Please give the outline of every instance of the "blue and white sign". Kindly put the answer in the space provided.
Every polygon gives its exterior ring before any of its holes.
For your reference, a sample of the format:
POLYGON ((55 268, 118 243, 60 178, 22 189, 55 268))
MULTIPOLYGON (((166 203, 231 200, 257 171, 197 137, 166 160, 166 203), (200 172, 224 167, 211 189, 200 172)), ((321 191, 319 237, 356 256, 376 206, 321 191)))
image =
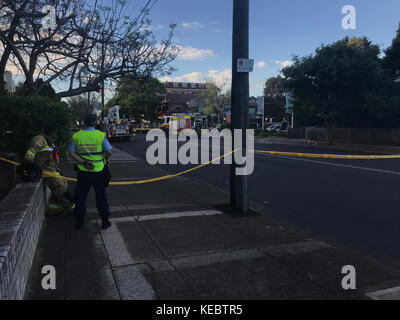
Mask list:
POLYGON ((286 94, 285 92, 286 100, 286 113, 290 114, 293 113, 293 108, 292 97, 293 99, 292 93, 287 92, 286 94))
POLYGON ((264 96, 259 96, 261 97, 257 97, 257 113, 260 115, 264 115, 264 96))
POLYGON ((254 59, 238 59, 237 64, 237 72, 244 73, 248 73, 253 72, 254 64, 254 59))

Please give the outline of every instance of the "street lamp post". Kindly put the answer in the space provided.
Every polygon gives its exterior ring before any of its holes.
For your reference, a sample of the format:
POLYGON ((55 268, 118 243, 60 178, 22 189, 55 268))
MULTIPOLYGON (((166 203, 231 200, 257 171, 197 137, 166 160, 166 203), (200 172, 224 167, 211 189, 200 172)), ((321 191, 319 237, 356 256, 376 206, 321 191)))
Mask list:
MULTIPOLYGON (((242 135, 242 150, 236 152, 242 152, 244 157, 247 151, 246 138, 246 129, 248 128, 249 106, 249 73, 245 72, 238 72, 238 59, 249 59, 249 0, 233 0, 233 35, 232 58, 232 120, 232 130, 237 129, 241 129, 242 135)), ((230 196, 231 206, 245 213, 248 211, 249 204, 247 175, 239 176, 236 175, 236 170, 239 166, 233 156, 233 163, 231 167, 230 178, 230 196)), ((235 135, 233 135, 233 146, 239 145, 235 141, 235 135)))

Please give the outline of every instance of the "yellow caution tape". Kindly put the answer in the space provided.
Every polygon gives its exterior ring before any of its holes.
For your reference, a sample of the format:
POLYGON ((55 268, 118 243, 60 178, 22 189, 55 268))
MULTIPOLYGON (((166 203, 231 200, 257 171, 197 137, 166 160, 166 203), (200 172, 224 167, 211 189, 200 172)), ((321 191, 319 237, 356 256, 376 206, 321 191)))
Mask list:
POLYGON ((0 161, 6 162, 12 164, 16 166, 19 166, 20 164, 16 162, 12 161, 8 159, 2 158, 0 156, 0 161))
POLYGON ((400 155, 348 155, 326 154, 320 154, 300 153, 282 152, 274 151, 256 150, 252 150, 253 152, 262 154, 275 155, 294 157, 307 158, 313 158, 336 159, 356 159, 360 160, 379 159, 400 159, 400 155))
MULTIPOLYGON (((188 173, 199 169, 209 165, 232 154, 238 150, 237 148, 236 150, 232 151, 212 160, 207 163, 199 165, 190 169, 186 170, 176 174, 168 175, 160 177, 144 180, 133 181, 125 182, 110 182, 110 186, 118 186, 135 185, 144 184, 161 181, 174 178, 188 173)), ((48 178, 53 178, 66 180, 72 182, 77 182, 77 179, 62 176, 58 173, 51 172, 47 171, 43 171, 43 177, 48 178)), ((6 159, 0 157, 0 161, 8 162, 8 163, 19 166, 20 164, 16 162, 6 159)))
MULTIPOLYGON (((255 153, 273 155, 306 158, 340 159, 357 159, 361 160, 376 159, 400 159, 400 155, 348 155, 326 154, 295 153, 287 152, 272 151, 260 150, 250 150, 255 153)), ((155 178, 144 180, 133 181, 125 182, 111 182, 110 185, 113 186, 118 186, 135 185, 151 183, 170 179, 186 174, 204 167, 210 165, 218 160, 222 159, 231 155, 239 149, 230 152, 212 160, 207 163, 199 165, 190 169, 178 173, 155 178)), ((78 180, 76 179, 62 176, 58 173, 51 172, 47 171, 43 171, 43 177, 48 178, 53 178, 66 180, 71 182, 75 182, 78 180)), ((14 165, 19 166, 20 164, 16 162, 0 157, 0 161, 6 162, 14 165)))

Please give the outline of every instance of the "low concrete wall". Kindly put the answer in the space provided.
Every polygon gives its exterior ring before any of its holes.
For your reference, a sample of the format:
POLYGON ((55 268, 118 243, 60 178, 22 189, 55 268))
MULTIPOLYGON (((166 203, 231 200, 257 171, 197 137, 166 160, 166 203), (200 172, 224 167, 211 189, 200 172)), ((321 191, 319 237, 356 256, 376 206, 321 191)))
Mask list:
POLYGON ((37 183, 23 183, 19 184, 8 194, 4 200, 0 202, 0 300, 6 300, 23 299, 29 274, 41 229, 44 219, 48 201, 51 193, 42 180, 37 183))
MULTIPOLYGON (((8 163, 0 161, 0 201, 3 194, 5 194, 15 186, 17 181, 16 167, 8 163)), ((0 152, 0 157, 8 159, 13 161, 17 161, 17 155, 14 153, 0 152)))

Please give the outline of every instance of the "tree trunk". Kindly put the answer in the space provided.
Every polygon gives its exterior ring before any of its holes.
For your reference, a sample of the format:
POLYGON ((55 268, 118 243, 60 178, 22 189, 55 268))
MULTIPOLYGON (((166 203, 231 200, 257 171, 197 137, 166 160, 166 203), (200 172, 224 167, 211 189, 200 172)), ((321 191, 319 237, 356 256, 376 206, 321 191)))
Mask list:
POLYGON ((5 95, 7 93, 5 89, 5 83, 4 79, 5 71, 8 60, 11 53, 11 47, 9 46, 7 46, 4 51, 0 61, 0 96, 3 95, 5 95))

